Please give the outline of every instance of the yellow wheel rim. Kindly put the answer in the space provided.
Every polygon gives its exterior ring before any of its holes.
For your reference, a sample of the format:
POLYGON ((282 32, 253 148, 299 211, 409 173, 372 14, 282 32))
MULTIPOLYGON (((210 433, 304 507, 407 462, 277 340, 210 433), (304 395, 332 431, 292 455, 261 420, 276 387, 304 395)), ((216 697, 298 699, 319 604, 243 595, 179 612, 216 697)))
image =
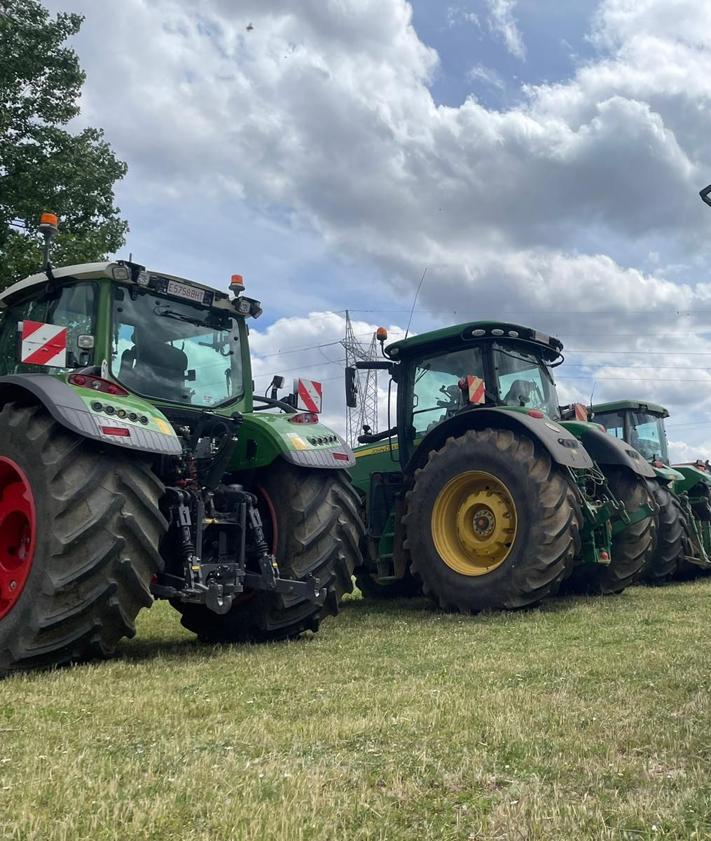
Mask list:
POLYGON ((500 566, 508 556, 515 539, 517 526, 516 508, 512 496, 503 482, 491 474, 481 471, 468 471, 451 479, 438 494, 432 510, 431 525, 434 544, 441 558, 452 570, 467 576, 485 575, 500 566))

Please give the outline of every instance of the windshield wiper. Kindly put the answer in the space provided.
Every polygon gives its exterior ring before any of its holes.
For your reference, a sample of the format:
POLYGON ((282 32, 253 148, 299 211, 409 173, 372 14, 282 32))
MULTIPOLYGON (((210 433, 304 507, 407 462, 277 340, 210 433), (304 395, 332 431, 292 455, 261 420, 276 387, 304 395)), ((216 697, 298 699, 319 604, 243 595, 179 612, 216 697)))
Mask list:
POLYGON ((178 312, 168 309, 163 310, 156 308, 154 311, 154 315, 171 318, 177 320, 188 323, 211 330, 223 330, 228 329, 223 325, 211 323, 206 320, 202 320, 195 317, 188 316, 178 312))

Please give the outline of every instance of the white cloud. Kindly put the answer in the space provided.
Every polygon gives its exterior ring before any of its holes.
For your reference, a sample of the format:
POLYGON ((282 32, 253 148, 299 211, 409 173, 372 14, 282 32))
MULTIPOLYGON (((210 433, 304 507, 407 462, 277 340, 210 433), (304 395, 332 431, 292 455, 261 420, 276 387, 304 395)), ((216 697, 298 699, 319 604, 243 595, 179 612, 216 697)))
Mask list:
POLYGON ((506 86, 503 79, 494 69, 481 64, 476 64, 470 68, 467 74, 467 78, 472 81, 481 81, 494 88, 500 90, 504 90, 506 86))
MULTIPOLYGON (((177 0, 74 1, 73 6, 88 15, 78 48, 88 74, 83 119, 105 127, 110 141, 131 166, 128 185, 149 207, 189 206, 198 214, 216 206, 240 205, 318 238, 359 268, 375 265, 406 309, 424 267, 429 267, 420 302, 437 320, 500 316, 530 323, 558 334, 575 350, 582 342, 597 354, 570 355, 572 376, 599 373, 599 389, 610 396, 618 387, 601 366, 627 361, 598 355, 604 349, 659 350, 659 325, 698 331, 708 325, 711 285, 705 281, 711 220, 695 194, 711 177, 711 48, 711 5, 689 0, 605 0, 593 23, 599 58, 579 68, 568 81, 526 88, 519 106, 505 111, 489 110, 472 99, 456 108, 436 105, 428 88, 439 59, 412 27, 410 6, 403 0, 306 0, 297 6, 284 0, 204 1, 198 6, 177 0), (634 267, 655 251, 654 272, 634 267)), ((514 55, 525 55, 511 0, 489 0, 490 18, 514 55)), ((690 390, 655 378, 633 381, 686 409, 690 390)), ((290 326, 311 338, 314 327, 298 319, 290 326)), ((707 339, 693 338, 693 347, 711 354, 707 339)), ((692 344, 682 338, 670 346, 680 354, 692 344)), ((680 368, 702 364, 691 356, 677 361, 680 368)), ((334 324, 324 315, 321 336, 334 324)), ((366 293, 377 308, 378 289, 366 293)), ((650 378, 655 367, 639 359, 650 378)))
POLYGON ((673 464, 679 464, 693 462, 699 459, 703 461, 711 460, 711 445, 701 446, 690 445, 684 442, 670 441, 669 440, 669 447, 670 462, 673 464))
POLYGON ((514 15, 517 0, 486 0, 489 11, 489 25, 493 31, 499 35, 510 53, 521 60, 525 59, 526 53, 525 46, 514 15))

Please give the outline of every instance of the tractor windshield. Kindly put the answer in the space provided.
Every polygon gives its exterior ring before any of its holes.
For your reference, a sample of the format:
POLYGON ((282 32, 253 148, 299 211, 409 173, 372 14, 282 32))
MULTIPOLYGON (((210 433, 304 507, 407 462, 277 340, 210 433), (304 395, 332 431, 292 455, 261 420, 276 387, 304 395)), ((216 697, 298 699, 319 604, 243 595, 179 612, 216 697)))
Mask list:
POLYGON ((647 413, 631 411, 629 415, 630 429, 628 443, 638 451, 646 459, 650 461, 657 459, 669 463, 666 437, 662 417, 647 413))
POLYGON ((239 326, 236 319, 227 312, 180 300, 174 300, 134 287, 115 286, 113 290, 112 359, 112 373, 127 389, 151 398, 203 407, 220 405, 243 395, 243 384, 239 326))
POLYGON ((414 369, 412 421, 416 435, 422 434, 457 411, 465 405, 461 391, 458 385, 460 378, 470 375, 484 379, 484 374, 481 350, 473 346, 453 352, 426 357, 418 361, 414 369))
POLYGON ((497 380, 499 400, 502 405, 535 408, 554 418, 559 416, 559 407, 555 385, 548 367, 541 358, 513 344, 494 344, 492 350, 493 362, 497 380))

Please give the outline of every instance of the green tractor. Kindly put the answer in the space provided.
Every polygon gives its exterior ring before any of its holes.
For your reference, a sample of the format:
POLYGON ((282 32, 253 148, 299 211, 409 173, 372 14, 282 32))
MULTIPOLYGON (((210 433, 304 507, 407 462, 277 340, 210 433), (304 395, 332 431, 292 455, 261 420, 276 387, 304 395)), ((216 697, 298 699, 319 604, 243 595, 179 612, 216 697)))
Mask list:
POLYGON ((609 434, 630 444, 653 466, 656 476, 651 485, 657 507, 656 546, 644 570, 643 578, 650 582, 660 583, 678 575, 687 575, 703 569, 711 569, 711 471, 708 464, 702 462, 670 466, 664 419, 670 415, 663 406, 643 401, 622 400, 591 406, 593 420, 603 425, 609 434))
POLYGON ((206 642, 286 639, 317 628, 322 616, 335 612, 341 595, 351 590, 362 531, 358 503, 347 470, 354 462, 352 450, 312 412, 299 410, 295 399, 253 395, 247 319, 261 314, 259 302, 244 296, 241 278, 234 275, 229 294, 124 260, 47 270, 21 281, 0 294, 0 674, 31 667, 44 667, 111 653, 121 638, 134 635, 137 612, 164 598, 182 615, 182 624, 206 642))
MULTIPOLYGON (((363 434, 351 474, 363 500, 367 526, 363 546, 364 563, 356 572, 356 581, 365 596, 390 597, 423 591, 444 608, 466 612, 531 605, 556 592, 561 584, 594 593, 617 593, 636 580, 653 546, 653 506, 646 483, 655 473, 646 460, 624 442, 611 438, 597 425, 578 420, 562 421, 551 369, 563 360, 561 341, 515 323, 473 322, 418 335, 384 347, 384 360, 357 363, 358 368, 385 369, 397 385, 397 425, 379 434, 363 434)), ((346 369, 346 402, 356 405, 355 369, 346 369)))

